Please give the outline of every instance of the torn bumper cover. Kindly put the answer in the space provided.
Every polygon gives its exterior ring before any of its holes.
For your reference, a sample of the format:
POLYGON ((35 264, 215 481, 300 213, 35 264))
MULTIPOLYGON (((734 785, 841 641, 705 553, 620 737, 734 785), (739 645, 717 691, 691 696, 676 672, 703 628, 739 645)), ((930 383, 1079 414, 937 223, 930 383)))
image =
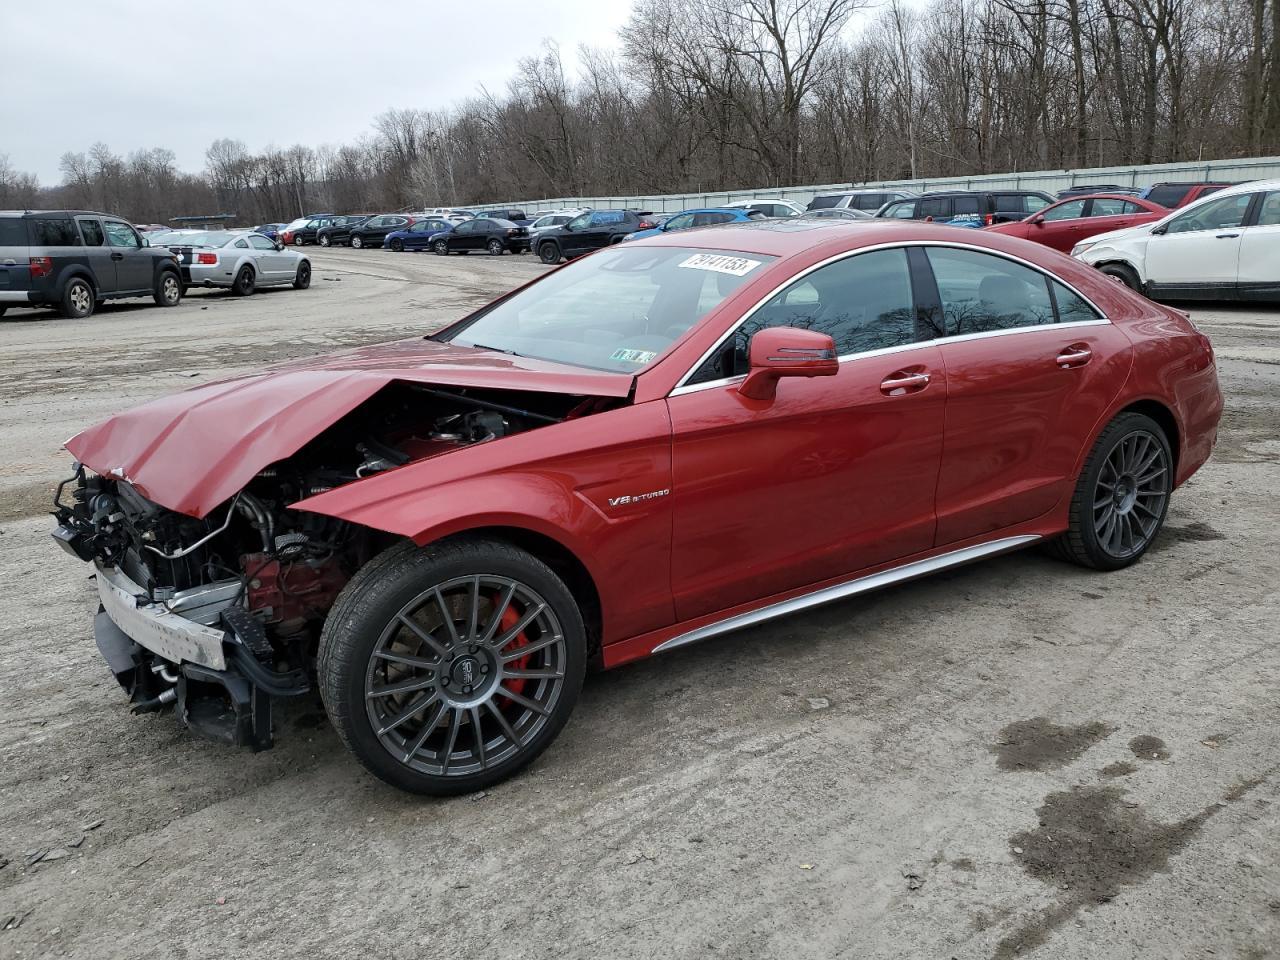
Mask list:
POLYGON ((278 672, 265 660, 264 651, 270 651, 260 623, 236 603, 241 587, 236 579, 173 594, 167 600, 151 600, 146 591, 119 569, 94 562, 101 609, 94 622, 95 640, 108 666, 134 702, 134 712, 152 712, 173 704, 181 720, 194 732, 228 744, 262 750, 272 747, 272 702, 275 698, 298 696, 311 689, 307 677, 301 670, 278 672))

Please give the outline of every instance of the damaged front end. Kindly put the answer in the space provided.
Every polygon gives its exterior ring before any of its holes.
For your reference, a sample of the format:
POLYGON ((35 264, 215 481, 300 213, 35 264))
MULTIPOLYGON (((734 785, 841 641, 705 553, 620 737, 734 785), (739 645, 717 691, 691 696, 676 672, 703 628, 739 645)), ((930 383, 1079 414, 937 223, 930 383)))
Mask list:
MULTIPOLYGON (((150 499, 141 482, 99 460, 92 470, 79 463, 55 494, 56 540, 68 553, 93 565, 100 604, 94 631, 99 650, 139 713, 172 708, 192 731, 226 743, 262 750, 273 745, 272 704, 277 699, 304 695, 312 688, 319 635, 329 610, 355 571, 395 539, 387 533, 292 507, 294 503, 408 464, 608 408, 623 401, 558 393, 460 389, 394 381, 283 458, 260 466, 244 487, 200 517, 172 509, 150 499)), ((193 476, 199 477, 198 450, 184 450, 193 476)))

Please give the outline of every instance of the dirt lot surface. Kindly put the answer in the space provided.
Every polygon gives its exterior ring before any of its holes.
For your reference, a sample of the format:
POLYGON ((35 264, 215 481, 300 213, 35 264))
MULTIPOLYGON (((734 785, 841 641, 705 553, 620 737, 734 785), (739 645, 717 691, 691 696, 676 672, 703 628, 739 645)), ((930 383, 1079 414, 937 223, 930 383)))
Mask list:
POLYGON ((408 798, 370 779, 343 751, 314 699, 279 713, 277 749, 256 756, 193 739, 170 715, 131 717, 90 636, 96 600, 84 571, 48 539, 47 495, 68 464, 58 445, 81 426, 150 397, 264 362, 425 331, 544 269, 527 257, 455 257, 346 251, 320 251, 312 290, 264 292, 246 300, 195 291, 179 309, 114 305, 86 322, 12 310, 0 324, 0 922, 0 957, 147 957, 894 958, 1257 958, 1280 955, 1280 504, 1280 314, 1248 308, 1194 311, 1217 347, 1228 406, 1215 459, 1174 498, 1165 532, 1143 563, 1117 574, 1093 574, 1023 552, 722 638, 589 679, 577 712, 557 744, 524 774, 482 795, 441 801, 408 798))

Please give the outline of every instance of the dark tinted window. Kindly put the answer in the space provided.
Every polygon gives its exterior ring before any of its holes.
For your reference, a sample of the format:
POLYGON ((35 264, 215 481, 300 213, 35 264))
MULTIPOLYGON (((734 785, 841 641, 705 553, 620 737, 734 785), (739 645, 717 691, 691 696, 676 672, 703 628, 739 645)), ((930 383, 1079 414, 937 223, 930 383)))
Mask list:
POLYGON ((853 201, 850 205, 856 209, 868 211, 874 211, 879 209, 887 200, 887 195, 878 193, 864 194, 854 197, 853 201))
POLYGON ((1097 198, 1092 201, 1090 216, 1094 217, 1107 216, 1115 216, 1133 212, 1136 206, 1123 200, 1108 198, 1097 198))
POLYGON ((700 226, 709 225, 727 222, 734 219, 734 215, 729 213, 715 213, 709 212, 694 215, 693 226, 700 226))
POLYGON ((100 222, 96 219, 82 219, 78 221, 81 234, 84 244, 88 246, 102 246, 104 242, 104 233, 100 222))
POLYGON ((28 243, 25 221, 20 218, 0 218, 0 247, 11 246, 24 246, 28 243))
POLYGON ((812 199, 806 208, 810 210, 821 209, 836 207, 842 198, 838 195, 832 195, 830 196, 819 196, 812 199))
POLYGON ((1091 306, 1078 295, 1057 281, 1050 281, 1054 294, 1058 314, 1057 318, 1059 323, 1079 322, 1099 319, 1098 315, 1091 306))
POLYGON ((952 216, 971 215, 976 215, 980 213, 979 200, 976 196, 953 197, 952 204, 952 216))
POLYGON ((1146 198, 1153 202, 1169 208, 1176 207, 1188 193, 1190 188, 1186 186, 1172 185, 1154 186, 1148 193, 1146 198))
POLYGON ((67 218, 51 218, 37 217, 30 220, 31 227, 30 231, 32 244, 38 246, 79 246, 81 242, 74 222, 67 218))
MULTIPOLYGON (((835 342, 838 355, 846 355, 916 342, 915 316, 906 251, 900 248, 854 255, 822 268, 795 282, 760 308, 735 334, 735 351, 744 365, 749 337, 759 330, 769 327, 793 327, 813 330, 830 335, 835 342)), ((745 372, 745 366, 736 372, 745 372)))
POLYGON ((946 335, 951 336, 987 332, 1054 323, 1054 313, 1045 276, 1029 268, 1002 258, 974 251, 930 246, 927 252, 937 284, 943 308, 946 335))
POLYGON ((1025 212, 1026 208, 1023 195, 1013 194, 996 194, 994 197, 995 211, 1003 213, 1020 213, 1025 212))
POLYGON ((936 219, 949 218, 951 214, 952 204, 951 198, 926 198, 919 201, 917 216, 921 219, 932 218, 936 219))

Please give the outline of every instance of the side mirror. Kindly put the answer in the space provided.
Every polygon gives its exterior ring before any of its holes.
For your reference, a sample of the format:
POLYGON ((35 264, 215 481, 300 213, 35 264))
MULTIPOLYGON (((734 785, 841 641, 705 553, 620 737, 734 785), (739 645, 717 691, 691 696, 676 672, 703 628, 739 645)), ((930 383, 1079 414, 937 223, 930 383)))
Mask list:
POLYGON ((1163 224, 1154 228, 1150 231, 1151 235, 1163 235, 1168 232, 1168 224, 1163 224))
POLYGON ((284 244, 277 240, 274 242, 274 246, 277 251, 278 252, 285 250, 284 244))
POLYGON ((1041 213, 1036 213, 1029 218, 1029 223, 1038 226, 1042 226, 1045 222, 1045 216, 1041 213))
POLYGON ((745 397, 760 400, 771 400, 775 397, 778 380, 783 377, 804 377, 835 376, 840 369, 834 340, 828 335, 809 330, 783 327, 762 329, 752 336, 749 347, 749 371, 738 391, 745 397))
POLYGON ((141 245, 144 247, 151 247, 150 241, 146 236, 140 238, 141 240, 141 245))

